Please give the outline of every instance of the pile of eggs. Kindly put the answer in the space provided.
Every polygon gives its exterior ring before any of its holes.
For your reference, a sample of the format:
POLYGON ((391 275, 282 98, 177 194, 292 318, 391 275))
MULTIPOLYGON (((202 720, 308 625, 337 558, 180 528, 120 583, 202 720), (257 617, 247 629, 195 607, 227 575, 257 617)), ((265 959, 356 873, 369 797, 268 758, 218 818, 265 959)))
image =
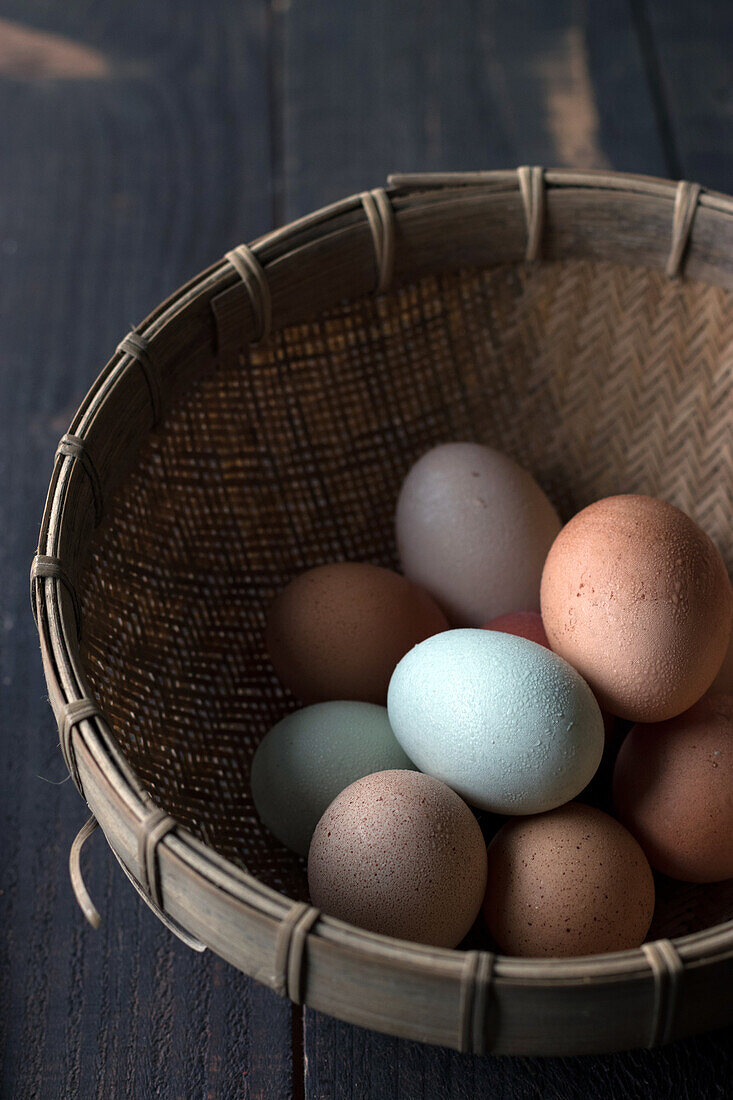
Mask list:
POLYGON ((648 496, 626 495, 600 499, 564 525, 538 484, 510 458, 479 444, 455 443, 437 447, 422 457, 406 476, 397 504, 395 535, 404 575, 367 563, 344 562, 319 566, 298 576, 276 597, 268 615, 265 641, 276 675, 302 704, 267 733, 252 760, 251 793, 261 820, 280 841, 307 859, 311 902, 326 913, 377 933, 443 947, 457 947, 482 914, 492 945, 509 954, 532 956, 582 955, 637 947, 648 933, 656 900, 652 869, 684 881, 707 882, 733 877, 733 650, 730 646, 733 596, 722 558, 706 534, 678 508, 648 496), (614 816, 576 799, 584 794, 606 752, 617 748, 618 718, 628 729, 613 770, 614 816))

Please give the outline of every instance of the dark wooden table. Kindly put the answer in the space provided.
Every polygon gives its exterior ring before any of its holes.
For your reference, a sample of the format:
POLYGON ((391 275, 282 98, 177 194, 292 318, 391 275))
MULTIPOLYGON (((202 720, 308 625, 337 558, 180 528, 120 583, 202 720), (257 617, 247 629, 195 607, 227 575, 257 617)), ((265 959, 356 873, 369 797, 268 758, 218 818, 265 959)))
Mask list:
POLYGON ((692 179, 721 190, 733 191, 733 3, 729 0, 503 0, 146 0, 0 0, 0 411, 0 687, 2 735, 0 777, 0 1036, 2 1097, 82 1098, 389 1097, 461 1098, 730 1097, 733 1093, 733 1031, 723 1031, 656 1051, 572 1060, 469 1057, 380 1036, 292 1007, 211 955, 193 955, 161 927, 135 895, 100 839, 90 845, 88 881, 104 917, 98 933, 84 924, 67 883, 67 852, 85 811, 65 775, 44 690, 37 640, 28 606, 27 577, 57 439, 118 338, 174 288, 230 247, 337 197, 382 183, 390 170, 508 167, 528 163, 598 166, 692 179))

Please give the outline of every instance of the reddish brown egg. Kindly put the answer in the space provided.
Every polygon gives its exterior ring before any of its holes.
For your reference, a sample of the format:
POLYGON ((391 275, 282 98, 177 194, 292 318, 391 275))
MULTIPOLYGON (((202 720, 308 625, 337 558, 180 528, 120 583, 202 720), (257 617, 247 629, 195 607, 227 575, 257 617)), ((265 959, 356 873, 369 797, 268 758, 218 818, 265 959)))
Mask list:
POLYGON ((654 909, 654 886, 652 872, 640 846, 623 826, 602 811, 573 801, 547 813, 509 820, 498 832, 488 847, 488 877, 483 912, 489 930, 503 952, 519 956, 556 957, 587 955, 639 947, 649 929, 654 909))
POLYGON ((365 701, 385 705, 389 681, 396 664, 412 646, 448 628, 446 618, 431 597, 414 583, 391 570, 364 563, 335 563, 314 568, 293 579, 274 601, 268 615, 265 642, 273 665, 281 682, 303 703, 337 700, 365 701))
POLYGON ((467 933, 478 914, 486 884, 486 848, 476 819, 461 798, 441 781, 418 772, 393 770, 376 773, 352 783, 331 803, 316 827, 309 850, 308 879, 312 903, 328 914, 377 933, 443 947, 455 947, 467 933))
POLYGON ((519 636, 544 646, 549 649, 551 647, 544 628, 541 616, 538 612, 530 611, 517 611, 507 613, 497 617, 485 624, 484 629, 488 629, 519 636))
POLYGON ((674 878, 692 882, 709 882, 733 878, 733 696, 710 693, 683 715, 660 723, 633 727, 621 745, 614 771, 613 796, 618 815, 638 840, 654 868, 674 878))
POLYGON ((710 686, 722 662, 730 633, 733 602, 724 563, 710 539, 689 517, 669 503, 646 496, 625 495, 607 498, 585 508, 564 527, 550 549, 544 568, 541 589, 542 618, 552 649, 574 666, 593 688, 600 705, 614 714, 634 721, 653 722, 669 718, 689 708, 710 686))

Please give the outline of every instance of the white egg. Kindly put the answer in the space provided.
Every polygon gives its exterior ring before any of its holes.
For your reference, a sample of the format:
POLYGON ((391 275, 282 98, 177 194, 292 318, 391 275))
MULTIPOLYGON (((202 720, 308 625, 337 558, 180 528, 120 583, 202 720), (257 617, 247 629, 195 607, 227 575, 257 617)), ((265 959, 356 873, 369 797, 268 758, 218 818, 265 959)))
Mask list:
POLYGON ((541 573, 546 556, 562 525, 556 511, 536 481, 510 457, 477 443, 448 443, 431 449, 409 471, 399 495, 396 514, 396 538, 404 574, 431 593, 454 626, 479 626, 504 613, 525 610, 539 610, 541 573))
POLYGON ((543 812, 573 799, 586 785, 598 769, 605 741, 601 711, 588 685, 567 662, 543 646, 519 637, 483 629, 457 629, 438 634, 414 647, 397 665, 388 690, 388 715, 396 737, 417 768, 445 782, 472 805, 501 814, 527 814, 543 812))

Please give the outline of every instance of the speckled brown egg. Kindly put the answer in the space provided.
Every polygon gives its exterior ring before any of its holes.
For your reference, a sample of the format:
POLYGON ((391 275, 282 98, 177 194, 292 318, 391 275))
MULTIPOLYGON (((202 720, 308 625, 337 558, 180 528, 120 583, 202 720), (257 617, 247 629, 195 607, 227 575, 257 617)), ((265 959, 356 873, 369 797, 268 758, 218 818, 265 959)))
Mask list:
POLYGON ((311 842, 308 863, 308 880, 312 903, 328 914, 376 933, 442 947, 455 947, 466 935, 479 912, 486 885, 486 850, 477 821, 463 800, 442 782, 419 772, 394 770, 375 773, 351 784, 331 803, 318 824, 311 842))
POLYGON ((488 847, 488 884, 483 910, 488 928, 502 950, 511 955, 543 957, 567 957, 610 952, 640 946, 649 928, 654 908, 654 883, 650 866, 638 843, 622 825, 600 810, 573 801, 548 813, 508 821, 498 832, 488 847))
POLYGON ((579 671, 592 687, 601 706, 615 715, 634 721, 657 722, 687 710, 709 688, 721 664, 728 640, 733 612, 731 589, 721 556, 707 535, 683 512, 666 502, 638 494, 609 497, 585 508, 564 527, 551 547, 544 567, 541 589, 542 617, 552 648, 579 671))
POLYGON ((661 723, 633 727, 621 746, 614 771, 613 794, 618 815, 640 843, 653 867, 674 878, 692 882, 709 882, 733 878, 733 696, 710 693, 683 715, 661 723))
POLYGON ((430 596, 410 580, 390 570, 369 564, 348 562, 319 566, 298 576, 277 596, 268 613, 265 644, 279 679, 303 703, 348 699, 385 705, 390 677, 397 663, 410 648, 427 638, 448 628, 446 618, 430 596))

